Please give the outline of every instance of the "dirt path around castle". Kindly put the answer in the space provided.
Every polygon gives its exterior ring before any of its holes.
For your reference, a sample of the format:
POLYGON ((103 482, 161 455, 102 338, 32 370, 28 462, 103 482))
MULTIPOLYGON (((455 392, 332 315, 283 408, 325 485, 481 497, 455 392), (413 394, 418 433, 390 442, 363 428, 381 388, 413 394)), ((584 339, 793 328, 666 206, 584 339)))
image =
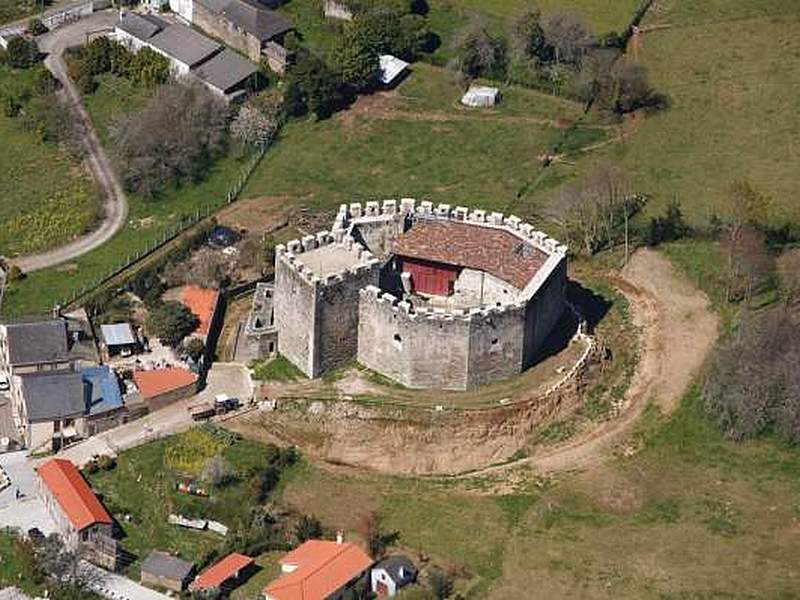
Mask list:
POLYGON ((640 358, 619 416, 567 441, 520 460, 471 472, 460 477, 467 478, 496 474, 523 465, 531 466, 542 473, 550 473, 584 469, 597 465, 626 440, 650 399, 658 406, 663 414, 668 415, 676 409, 683 395, 706 361, 718 337, 719 319, 711 308, 708 298, 675 269, 664 256, 653 250, 643 249, 636 252, 626 267, 614 279, 614 283, 629 301, 633 320, 641 332, 640 358))

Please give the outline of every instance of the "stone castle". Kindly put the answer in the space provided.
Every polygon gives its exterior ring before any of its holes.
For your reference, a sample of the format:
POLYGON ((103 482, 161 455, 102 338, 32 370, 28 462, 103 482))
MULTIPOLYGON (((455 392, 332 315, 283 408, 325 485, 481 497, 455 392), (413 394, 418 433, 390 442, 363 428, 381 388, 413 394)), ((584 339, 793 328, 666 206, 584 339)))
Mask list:
POLYGON ((405 199, 342 205, 330 230, 276 247, 274 317, 279 352, 312 379, 356 357, 361 364, 408 387, 465 390, 520 373, 535 363, 545 340, 564 312, 567 263, 567 248, 514 216, 405 199))

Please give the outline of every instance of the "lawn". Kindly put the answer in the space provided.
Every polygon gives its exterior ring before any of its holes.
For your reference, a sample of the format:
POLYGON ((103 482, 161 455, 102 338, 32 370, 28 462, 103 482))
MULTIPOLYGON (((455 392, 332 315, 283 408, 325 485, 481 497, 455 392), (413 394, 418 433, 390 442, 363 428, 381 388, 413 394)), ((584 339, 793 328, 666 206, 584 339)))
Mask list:
POLYGON ((644 121, 638 132, 623 146, 610 153, 610 158, 620 162, 632 174, 641 189, 655 196, 649 212, 661 211, 668 200, 677 197, 694 221, 704 223, 713 212, 721 213, 727 200, 726 191, 733 180, 747 179, 760 191, 771 196, 778 210, 797 220, 800 216, 800 205, 796 200, 800 191, 800 74, 797 64, 800 57, 800 15, 796 3, 779 0, 676 0, 651 13, 646 24, 667 24, 671 26, 645 35, 640 59, 650 72, 656 87, 670 95, 673 104, 667 112, 644 121))
POLYGON ((539 156, 563 147, 567 150, 606 138, 606 129, 590 124, 565 129, 563 124, 580 117, 580 106, 513 85, 504 90, 507 101, 491 111, 469 111, 458 106, 459 92, 444 69, 419 63, 396 92, 365 97, 348 111, 325 121, 293 121, 283 130, 279 143, 269 152, 243 192, 247 197, 282 196, 317 210, 332 209, 342 202, 388 198, 414 197, 455 204, 473 205, 530 216, 554 185, 571 178, 582 164, 591 160, 591 155, 575 156, 571 161, 543 171, 539 156))
POLYGON ((36 594, 42 592, 42 586, 36 579, 36 569, 28 553, 22 548, 22 544, 15 534, 0 530, 0 589, 6 586, 15 586, 30 594, 36 594))
MULTIPOLYGON (((219 159, 208 172, 205 179, 196 185, 171 187, 154 199, 147 200, 129 193, 129 216, 127 224, 110 242, 70 263, 32 273, 24 280, 9 287, 6 291, 2 307, 3 315, 14 316, 47 312, 57 302, 64 302, 75 292, 97 281, 122 264, 132 255, 156 244, 187 219, 201 212, 218 208, 225 204, 227 192, 239 177, 249 157, 229 156, 219 159)), ((108 128, 114 117, 143 107, 147 97, 141 94, 129 95, 130 87, 125 81, 116 78, 104 77, 97 92, 87 98, 87 107, 104 141, 108 142, 108 128)))
POLYGON ((95 490, 100 493, 106 506, 124 529, 123 547, 137 558, 127 571, 130 576, 138 578, 139 563, 154 549, 175 552, 185 559, 200 562, 210 551, 221 548, 224 537, 212 532, 199 532, 168 524, 167 517, 171 512, 189 517, 217 520, 232 528, 247 518, 250 505, 248 501, 247 483, 248 475, 268 465, 264 445, 247 441, 237 441, 231 445, 217 442, 203 429, 194 429, 186 433, 149 444, 121 454, 115 470, 88 475, 88 479, 95 490), (186 495, 174 489, 175 484, 181 476, 194 475, 203 467, 191 457, 204 455, 212 446, 237 474, 234 482, 221 488, 206 486, 211 492, 210 499, 186 495), (175 460, 176 454, 182 460, 175 460))
POLYGON ((667 421, 651 409, 639 437, 642 449, 633 458, 615 459, 595 471, 542 480, 524 469, 490 478, 461 482, 406 479, 300 464, 284 485, 283 498, 302 512, 316 514, 328 526, 352 530, 367 511, 376 510, 382 515, 385 532, 399 532, 399 547, 413 556, 423 553, 440 565, 452 567, 463 574, 458 587, 467 598, 514 599, 523 598, 791 598, 800 584, 800 574, 793 559, 800 550, 796 529, 800 513, 800 452, 769 440, 738 445, 724 440, 705 420, 696 393, 689 393, 677 413, 667 421))
MULTIPOLYGON (((0 111, 0 145, 4 150, 0 155, 0 255, 11 256, 40 251, 65 243, 90 229, 98 220, 100 208, 99 195, 90 176, 83 165, 54 144, 41 142, 36 134, 23 128, 21 117, 10 118, 0 111)), ((33 80, 40 67, 26 70, 16 70, 0 65, 0 88, 14 97, 30 95, 33 80)))

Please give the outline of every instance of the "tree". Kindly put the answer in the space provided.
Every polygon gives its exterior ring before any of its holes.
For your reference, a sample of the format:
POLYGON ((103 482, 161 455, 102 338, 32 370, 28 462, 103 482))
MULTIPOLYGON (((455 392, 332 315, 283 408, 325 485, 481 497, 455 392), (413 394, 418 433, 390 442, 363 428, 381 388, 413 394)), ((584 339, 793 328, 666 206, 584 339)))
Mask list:
POLYGON ((668 106, 668 101, 665 96, 656 92, 649 82, 649 78, 646 70, 641 64, 624 61, 619 61, 614 71, 617 92, 613 108, 616 113, 621 115, 641 109, 649 111, 661 110, 668 106))
POLYGON ((529 60, 534 59, 544 61, 550 60, 550 48, 547 43, 541 23, 541 12, 537 9, 530 9, 514 18, 511 23, 510 30, 511 47, 514 54, 518 57, 529 60))
POLYGON ((198 324, 198 318, 184 305, 177 302, 165 302, 151 310, 147 323, 147 329, 159 338, 161 342, 172 347, 177 347, 181 340, 195 330, 198 324))
POLYGON ((184 341, 183 346, 183 350, 193 361, 197 362, 203 355, 205 351, 205 345, 202 339, 197 337, 192 337, 184 341))
POLYGON ((574 184, 566 186, 559 195, 552 200, 546 210, 550 219, 562 229, 562 236, 569 246, 581 248, 584 254, 591 255, 608 246, 615 244, 627 226, 628 220, 642 208, 646 201, 646 197, 632 192, 628 179, 622 171, 613 167, 606 166, 597 169, 574 184))
POLYGON ((143 111, 120 119, 110 129, 126 188, 151 199, 166 186, 187 181, 196 182, 205 177, 212 163, 224 150, 226 141, 227 111, 224 102, 200 84, 171 83, 160 86, 143 111))
POLYGON ((668 206, 665 216, 652 217, 648 229, 647 240, 648 246, 657 246, 663 243, 681 239, 690 233, 691 229, 689 225, 685 222, 678 199, 673 199, 668 206))
POLYGON ((280 122, 277 115, 270 115, 251 104, 245 104, 240 109, 230 128, 232 137, 244 146, 267 147, 273 140, 279 128, 280 122))
POLYGON ((572 11, 566 11, 553 14, 542 20, 542 28, 547 46, 552 49, 552 56, 557 64, 565 63, 575 66, 579 66, 587 50, 593 45, 594 41, 588 27, 580 14, 572 11))
POLYGON ((372 44, 365 30, 355 24, 345 30, 344 34, 337 38, 337 42, 332 50, 333 62, 343 82, 357 91, 367 91, 373 89, 377 84, 380 67, 378 52, 372 44))
POLYGON ((480 77, 496 77, 501 76, 505 68, 505 41, 501 38, 493 36, 489 31, 487 24, 482 19, 475 17, 461 32, 456 38, 455 43, 457 57, 455 65, 458 71, 468 80, 480 77))
POLYGON ((774 310, 765 314, 748 318, 741 323, 736 331, 718 351, 703 389, 704 407, 728 438, 742 440, 774 431, 794 445, 800 443, 800 370, 796 369, 800 361, 800 325, 783 310, 774 310))
POLYGON ((20 69, 25 69, 29 68, 40 61, 40 54, 36 42, 27 38, 19 36, 9 39, 6 51, 6 61, 10 67, 20 69))
POLYGON ((371 511, 362 516, 357 525, 357 531, 359 535, 364 541, 368 554, 375 559, 379 558, 385 554, 387 547, 396 541, 399 536, 398 532, 387 533, 382 530, 380 515, 376 511, 371 511))
POLYGON ((322 59, 305 49, 301 49, 297 53, 295 62, 289 69, 287 89, 285 95, 286 113, 291 116, 301 116, 310 112, 314 114, 320 119, 328 118, 335 112, 346 106, 352 97, 351 93, 342 84, 339 76, 331 70, 322 59))
POLYGON ((298 545, 312 539, 318 539, 322 537, 323 533, 322 525, 318 519, 315 516, 303 515, 297 523, 295 527, 295 535, 298 545))

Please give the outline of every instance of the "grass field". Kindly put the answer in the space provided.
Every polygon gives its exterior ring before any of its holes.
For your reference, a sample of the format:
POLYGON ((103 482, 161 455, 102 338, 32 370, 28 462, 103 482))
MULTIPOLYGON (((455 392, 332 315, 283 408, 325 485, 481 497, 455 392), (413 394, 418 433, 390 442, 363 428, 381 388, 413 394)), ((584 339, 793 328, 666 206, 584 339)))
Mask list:
POLYGON ((458 587, 467 598, 515 599, 526 598, 791 598, 796 592, 800 577, 793 558, 800 549, 797 529, 800 518, 800 453, 768 440, 739 445, 724 441, 703 417, 696 394, 691 393, 673 418, 665 422, 652 410, 640 435, 642 449, 631 459, 617 459, 595 471, 545 481, 524 470, 496 477, 463 482, 402 479, 303 465, 289 478, 282 496, 301 511, 318 515, 327 526, 352 529, 364 513, 378 509, 387 532, 399 532, 399 547, 413 555, 421 553, 464 574, 458 587))
MULTIPOLYGON (((20 118, 10 118, 0 112, 0 189, 0 255, 11 256, 44 250, 64 243, 91 228, 97 220, 100 208, 99 196, 91 178, 80 163, 69 156, 55 144, 40 142, 35 133, 25 130, 20 118)), ((38 69, 16 70, 0 65, 0 89, 17 97, 31 93, 32 82, 38 69)))
POLYGON ((201 455, 210 446, 219 447, 213 441, 203 442, 208 435, 196 429, 183 434, 146 445, 122 454, 115 469, 88 476, 93 488, 103 495, 104 504, 120 522, 124 531, 123 547, 137 556, 137 561, 130 566, 128 574, 138 579, 138 564, 153 549, 175 552, 187 560, 199 561, 210 551, 221 546, 223 537, 215 533, 193 531, 168 524, 167 517, 170 513, 199 518, 215 519, 231 527, 247 517, 249 506, 247 501, 246 480, 249 472, 266 466, 264 447, 256 442, 240 441, 221 449, 219 453, 241 479, 221 489, 211 489, 211 498, 202 498, 186 495, 175 490, 174 486, 179 476, 187 474, 187 470, 180 467, 187 461, 174 461, 175 453, 182 454, 190 465, 193 454, 201 455), (122 520, 125 514, 131 514, 131 521, 122 520))
POLYGON ((523 217, 534 212, 538 200, 547 196, 547 191, 576 172, 591 156, 579 156, 578 147, 606 139, 609 131, 591 123, 567 129, 564 124, 579 118, 580 105, 514 86, 504 89, 506 101, 493 111, 468 111, 457 104, 460 94, 446 70, 418 63, 410 76, 396 92, 362 98, 351 110, 323 122, 295 121, 284 128, 279 143, 269 152, 243 192, 247 196, 283 196, 316 209, 332 209, 342 202, 380 198, 416 197, 457 204, 480 205, 490 209, 515 211, 523 217), (539 155, 559 149, 574 153, 573 164, 563 164, 543 172, 539 155))
POLYGON ((0 0, 0 24, 6 23, 34 15, 41 11, 43 5, 46 7, 53 3, 49 0, 46 2, 31 0, 0 0))
POLYGON ((733 180, 747 178, 758 190, 771 196, 779 210, 800 219, 800 205, 796 202, 800 189, 800 80, 797 64, 800 53, 800 12, 796 3, 777 0, 711 0, 705 1, 673 0, 657 3, 662 9, 652 11, 646 24, 668 24, 672 27, 650 33, 643 38, 641 58, 650 72, 656 87, 670 95, 673 105, 667 112, 646 120, 628 144, 612 153, 611 157, 627 167, 642 189, 654 195, 656 201, 649 210, 660 211, 668 200, 677 196, 694 220, 703 222, 726 201, 726 190, 733 180))
MULTIPOLYGON (((209 171, 205 179, 197 185, 170 188, 154 200, 148 200, 129 194, 130 209, 128 223, 110 242, 73 262, 29 274, 26 279, 6 289, 2 310, 3 314, 11 316, 46 312, 57 302, 64 301, 74 292, 106 275, 129 257, 162 239, 165 233, 170 232, 185 219, 204 209, 220 207, 225 203, 227 192, 240 174, 248 157, 227 156, 217 161, 209 171)), ((129 93, 129 86, 121 80, 106 77, 98 91, 87 98, 87 107, 104 141, 108 141, 108 128, 114 116, 141 108, 146 101, 146 96, 129 93)))

